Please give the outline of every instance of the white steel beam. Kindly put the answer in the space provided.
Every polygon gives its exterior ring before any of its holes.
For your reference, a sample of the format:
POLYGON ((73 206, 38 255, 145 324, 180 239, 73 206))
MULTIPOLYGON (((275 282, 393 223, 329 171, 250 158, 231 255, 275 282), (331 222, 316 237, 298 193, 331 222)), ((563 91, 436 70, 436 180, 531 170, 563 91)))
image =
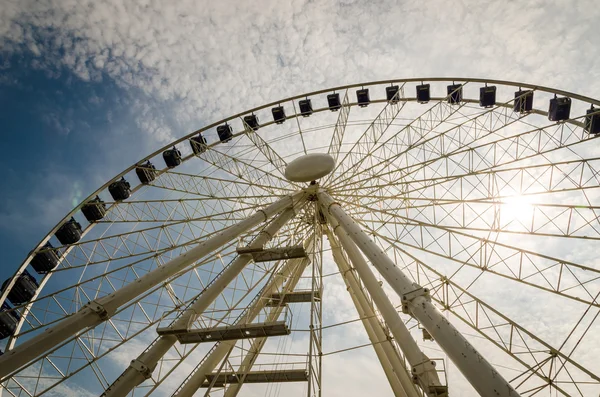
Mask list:
MULTIPOLYGON (((116 397, 126 395, 132 390, 151 376, 159 361, 176 343, 178 339, 175 335, 161 335, 157 340, 135 359, 131 363, 127 369, 108 387, 102 395, 108 397, 116 397)), ((252 259, 252 254, 241 254, 221 273, 217 276, 209 286, 200 293, 195 301, 183 311, 181 315, 171 324, 170 328, 187 330, 192 322, 203 313, 227 286, 230 282, 234 280, 252 259)), ((263 229, 254 241, 246 247, 252 249, 262 248, 295 214, 294 208, 288 208, 279 215, 268 225, 263 229)))
POLYGON ((346 284, 349 293, 361 318, 366 331, 393 391, 395 396, 419 397, 421 395, 417 391, 410 375, 396 350, 386 334, 380 321, 376 316, 372 306, 368 300, 364 291, 361 287, 358 279, 344 256, 340 245, 333 235, 330 229, 326 228, 325 230, 332 249, 332 256, 346 284))
POLYGON ((414 316, 430 334, 481 396, 515 397, 519 395, 505 379, 479 353, 462 335, 437 309, 432 303, 428 294, 428 290, 413 282, 403 273, 385 253, 382 249, 377 246, 351 217, 324 191, 319 191, 318 196, 325 214, 338 221, 340 228, 349 236, 376 268, 398 295, 402 298, 403 302, 410 314, 414 316))
MULTIPOLYGON (((297 259, 288 260, 281 270, 279 274, 274 277, 270 283, 264 290, 262 295, 265 299, 258 299, 255 303, 248 311, 236 324, 241 324, 250 322, 256 317, 269 301, 268 297, 274 293, 279 291, 284 282, 289 279, 288 283, 286 284, 285 291, 292 291, 296 284, 290 281, 298 280, 306 267, 311 261, 307 258, 297 259)), ((192 397, 206 380, 206 375, 211 373, 218 364, 226 357, 228 353, 235 345, 237 341, 233 340, 218 343, 179 388, 173 393, 172 397, 192 397)), ((305 246, 310 247, 312 239, 316 237, 312 236, 306 240, 305 246)))
POLYGON ((17 370, 37 357, 59 345, 74 335, 87 328, 97 326, 111 317, 117 310, 121 306, 148 290, 174 276, 201 258, 245 232, 265 221, 275 214, 305 199, 305 192, 301 191, 285 196, 279 200, 263 209, 259 210, 247 219, 227 228, 214 236, 202 242, 196 247, 148 273, 120 289, 104 297, 90 302, 77 312, 0 356, 0 381, 5 380, 6 376, 17 370))
POLYGON ((383 290, 380 284, 357 247, 342 228, 338 226, 338 221, 329 214, 325 205, 323 211, 345 251, 363 283, 403 352, 411 367, 413 375, 427 396, 436 396, 443 386, 440 382, 434 364, 420 349, 393 305, 383 290))

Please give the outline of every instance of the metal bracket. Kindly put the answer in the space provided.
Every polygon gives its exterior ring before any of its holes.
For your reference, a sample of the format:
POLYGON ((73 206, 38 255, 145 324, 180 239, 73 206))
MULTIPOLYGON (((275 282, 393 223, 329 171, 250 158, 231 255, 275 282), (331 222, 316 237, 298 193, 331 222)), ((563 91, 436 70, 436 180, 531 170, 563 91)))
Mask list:
POLYGON ((152 375, 152 370, 144 363, 138 359, 135 359, 131 361, 130 366, 132 368, 139 372, 140 374, 144 376, 145 379, 149 379, 152 375))
POLYGON ((443 397, 448 397, 448 387, 439 383, 436 376, 429 377, 428 373, 436 374, 436 362, 431 360, 427 360, 412 367, 413 381, 416 384, 420 384, 425 390, 429 390, 429 395, 433 395, 443 397))
POLYGON ((91 301, 86 304, 86 306, 87 306, 94 312, 98 315, 101 320, 107 320, 109 317, 108 313, 104 306, 99 303, 95 301, 91 301))
POLYGON ((421 287, 415 290, 411 291, 407 293, 402 296, 402 312, 405 314, 411 314, 409 309, 409 305, 415 298, 423 296, 429 300, 429 289, 421 287))

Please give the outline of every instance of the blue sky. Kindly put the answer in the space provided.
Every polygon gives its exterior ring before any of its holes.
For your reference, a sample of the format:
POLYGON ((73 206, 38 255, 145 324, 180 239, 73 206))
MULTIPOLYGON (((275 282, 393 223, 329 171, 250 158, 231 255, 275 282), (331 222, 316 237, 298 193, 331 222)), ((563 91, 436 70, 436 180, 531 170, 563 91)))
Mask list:
POLYGON ((182 1, 168 7, 161 2, 47 0, 43 1, 3 0, 0 9, 0 146, 3 150, 0 165, 6 172, 0 183, 0 248, 2 252, 0 280, 9 276, 38 241, 78 202, 123 169, 177 137, 232 114, 280 98, 337 85, 373 80, 422 76, 469 76, 521 81, 558 88, 600 98, 600 46, 596 38, 600 10, 594 1, 437 1, 425 2, 367 1, 281 1, 239 2, 182 1))

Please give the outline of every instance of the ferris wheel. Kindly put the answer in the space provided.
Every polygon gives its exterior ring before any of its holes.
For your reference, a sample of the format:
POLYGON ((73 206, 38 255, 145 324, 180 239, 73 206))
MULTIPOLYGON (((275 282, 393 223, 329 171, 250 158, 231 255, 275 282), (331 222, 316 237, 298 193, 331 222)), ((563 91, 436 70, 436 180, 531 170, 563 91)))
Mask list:
POLYGON ((600 392, 600 263, 596 255, 600 234, 600 154, 595 136, 600 133, 600 101, 567 92, 529 84, 469 78, 417 78, 348 85, 287 98, 221 120, 181 138, 132 165, 90 195, 50 231, 2 286, 0 321, 0 379, 2 396, 135 395, 177 396, 296 395, 362 395, 366 391, 395 396, 597 396, 600 392))

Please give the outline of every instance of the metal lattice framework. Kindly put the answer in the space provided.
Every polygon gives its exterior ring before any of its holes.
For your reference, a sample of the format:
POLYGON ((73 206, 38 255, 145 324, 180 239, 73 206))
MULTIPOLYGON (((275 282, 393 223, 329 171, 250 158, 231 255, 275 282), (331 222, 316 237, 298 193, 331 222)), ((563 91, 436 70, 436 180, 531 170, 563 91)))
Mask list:
POLYGON ((233 397, 243 390, 259 394, 319 396, 330 387, 369 390, 401 396, 483 395, 492 390, 500 396, 591 396, 600 394, 600 300, 600 270, 595 249, 600 237, 600 164, 593 132, 600 119, 600 101, 550 88, 503 81, 456 78, 419 78, 356 84, 291 97, 234 115, 183 137, 132 165, 94 192, 54 227, 15 271, 2 290, 0 319, 6 336, 0 343, 0 379, 3 396, 69 395, 220 395, 233 397), (312 185, 288 181, 283 174, 288 162, 308 153, 328 153, 336 162, 333 172, 312 185), (62 245, 54 235, 72 216, 83 226, 80 240, 62 245), (107 207, 103 218, 89 223, 80 210, 98 194, 107 207), (46 274, 37 274, 30 261, 51 250, 58 254, 58 265, 46 274), (18 291, 25 270, 39 285, 23 303, 9 297, 9 291, 18 291), (569 98, 570 115, 550 122, 547 107, 556 97, 569 98), (132 185, 130 198, 115 200, 107 187, 124 177, 132 185), (162 152, 175 146, 182 152, 182 163, 171 169, 163 165, 162 152), (149 160, 157 167, 155 179, 141 184, 135 171, 149 160), (495 86, 495 102, 481 107, 480 88, 495 86), (215 130, 226 123, 233 127, 231 140, 221 141, 215 130), (193 152, 188 140, 201 134, 207 144, 193 152), (430 85, 430 99, 415 96, 416 86, 430 85), (275 120, 274 107, 282 107, 287 115, 275 120), (526 96, 533 95, 533 107, 524 108, 526 96), (328 102, 336 92, 339 104, 328 102), (252 115, 263 122, 253 127, 252 115), (302 251, 298 258, 286 255, 302 251))

